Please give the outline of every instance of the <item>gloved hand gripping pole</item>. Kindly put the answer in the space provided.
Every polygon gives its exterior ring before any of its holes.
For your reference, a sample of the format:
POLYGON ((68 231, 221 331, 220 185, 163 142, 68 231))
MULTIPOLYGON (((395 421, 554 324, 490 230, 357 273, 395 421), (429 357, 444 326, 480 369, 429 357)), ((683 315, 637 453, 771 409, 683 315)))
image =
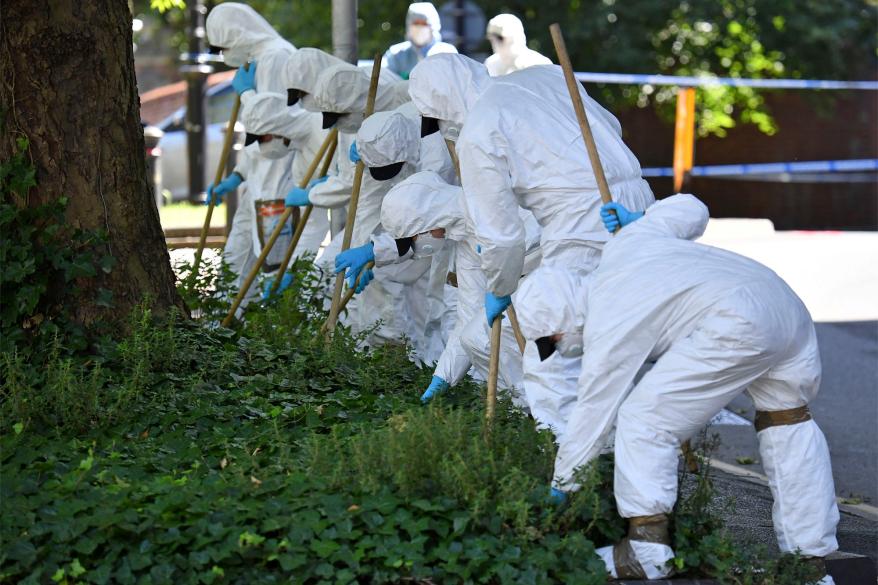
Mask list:
MULTIPOLYGON (((342 243, 341 252, 349 250, 351 242, 365 166, 361 159, 356 164, 352 193, 347 214, 347 221, 342 243)), ((340 272, 336 278, 330 311, 325 327, 326 341, 329 342, 334 331, 337 322, 341 304, 341 293, 345 277, 344 272, 340 272)), ((364 119, 370 117, 374 110, 381 64, 381 56, 379 53, 374 59, 364 119)))
MULTIPOLYGON (((374 261, 369 261, 363 268, 357 276, 353 285, 353 287, 349 287, 345 292, 340 304, 339 311, 338 310, 339 315, 345 310, 348 304, 356 293, 356 291, 360 283, 361 278, 366 271, 370 270, 375 266, 374 261)), ((322 325, 321 332, 326 333, 328 326, 328 321, 322 325)))
MULTIPOLYGON (((309 204, 305 208, 295 230, 294 234, 281 263, 278 270, 279 277, 274 279, 269 292, 269 296, 273 296, 277 291, 288 266, 309 219, 313 209, 313 205, 309 204)), ((332 129, 326 139, 332 139, 328 150, 323 158, 323 165, 317 177, 322 177, 327 176, 329 168, 337 147, 338 137, 338 133, 337 129, 332 129)), ((308 186, 307 182, 303 181, 299 185, 300 188, 304 189, 308 186)))
MULTIPOLYGON (((294 209, 293 207, 287 207, 284 211, 248 275, 240 289, 226 316, 221 323, 223 327, 228 327, 231 323, 237 310, 259 272, 265 260, 282 231, 294 209)), ((303 182, 306 186, 313 176, 318 165, 332 142, 334 135, 329 133, 314 158, 305 175, 303 182)))
MULTIPOLYGON (((222 180, 229 157, 234 136, 234 130, 239 114, 241 102, 241 96, 237 95, 235 99, 227 126, 224 141, 213 184, 216 187, 222 180)), ((204 222, 189 277, 188 287, 191 291, 195 284, 212 218, 215 205, 215 200, 213 196, 209 196, 208 206, 204 222)), ((245 64, 245 70, 249 70, 249 64, 245 64)))

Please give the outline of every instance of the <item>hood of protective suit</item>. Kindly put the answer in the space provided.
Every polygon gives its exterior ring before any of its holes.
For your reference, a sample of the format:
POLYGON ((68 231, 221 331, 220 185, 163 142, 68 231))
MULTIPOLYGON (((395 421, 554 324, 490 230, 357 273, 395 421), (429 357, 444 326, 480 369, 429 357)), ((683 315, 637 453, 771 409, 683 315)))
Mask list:
POLYGON ((417 163, 419 158, 420 140, 418 123, 398 109, 389 111, 377 112, 363 122, 357 134, 357 150, 362 160, 367 167, 382 167, 395 163, 404 162, 417 163))
POLYGON ((207 36, 211 45, 222 48, 225 61, 230 66, 238 67, 251 60, 257 59, 260 54, 276 45, 280 47, 292 48, 292 45, 285 41, 264 18, 248 5, 230 2, 219 5, 212 9, 206 19, 207 36))
MULTIPOLYGON (((345 132, 356 132, 362 120, 366 107, 370 82, 369 74, 360 68, 343 62, 330 67, 319 74, 312 93, 302 100, 302 106, 310 111, 346 114, 338 123, 339 130, 345 132)), ((407 99, 405 92, 398 90, 398 86, 406 83, 398 81, 382 81, 380 77, 375 105, 375 112, 390 110, 401 104, 400 99, 407 99)))
POLYGON ((513 296, 513 302, 516 307, 521 330, 526 339, 531 340, 560 333, 564 335, 582 335, 586 314, 587 289, 589 277, 571 271, 549 266, 542 266, 528 275, 522 282, 513 296))
MULTIPOLYGON (((248 134, 254 134, 259 136, 271 134, 288 138, 295 135, 297 128, 302 124, 294 116, 283 100, 283 95, 270 94, 258 94, 249 102, 247 107, 241 108, 241 120, 248 134)), ((298 114, 304 114, 300 110, 298 114)))
POLYGON ((318 78, 322 72, 333 66, 347 63, 342 60, 319 49, 313 48, 301 48, 287 60, 285 69, 282 73, 285 87, 289 89, 297 89, 312 94, 318 78))
POLYGON ((503 38, 503 47, 526 46, 526 37, 522 22, 515 16, 511 14, 499 14, 491 19, 488 23, 486 33, 488 35, 494 35, 503 38))
POLYGON ((406 23, 407 29, 415 20, 425 20, 431 30, 435 42, 441 42, 441 21, 437 10, 431 2, 416 2, 410 4, 406 18, 406 23))
POLYGON ((460 128, 463 124, 468 112, 491 82, 487 69, 481 64, 465 56, 457 54, 439 54, 424 59, 412 70, 409 80, 409 93, 419 112, 424 116, 450 122, 460 128))
POLYGON ((445 228, 447 238, 459 241, 466 237, 461 198, 463 194, 463 188, 447 184, 437 173, 430 171, 423 171, 412 175, 392 188, 384 198, 381 210, 381 221, 384 228, 394 239, 406 238, 434 229, 445 228))

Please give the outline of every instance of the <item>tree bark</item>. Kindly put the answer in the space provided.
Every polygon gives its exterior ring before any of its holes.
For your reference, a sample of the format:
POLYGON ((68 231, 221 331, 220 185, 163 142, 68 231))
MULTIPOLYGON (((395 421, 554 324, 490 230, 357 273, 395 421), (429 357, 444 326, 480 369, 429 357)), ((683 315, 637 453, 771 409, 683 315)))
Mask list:
POLYGON ((133 306, 148 298, 158 314, 176 306, 185 312, 185 306, 177 293, 157 209, 146 178, 144 144, 134 66, 132 38, 132 16, 125 0, 3 0, 0 4, 0 102, 0 158, 7 159, 18 136, 28 137, 31 157, 36 168, 37 186, 30 192, 26 205, 36 206, 67 196, 66 219, 70 228, 104 229, 109 235, 109 251, 117 261, 111 272, 85 283, 86 291, 75 298, 61 291, 64 306, 77 322, 88 325, 98 320, 122 323, 133 306), (113 292, 113 308, 106 309, 91 301, 98 286, 113 292))

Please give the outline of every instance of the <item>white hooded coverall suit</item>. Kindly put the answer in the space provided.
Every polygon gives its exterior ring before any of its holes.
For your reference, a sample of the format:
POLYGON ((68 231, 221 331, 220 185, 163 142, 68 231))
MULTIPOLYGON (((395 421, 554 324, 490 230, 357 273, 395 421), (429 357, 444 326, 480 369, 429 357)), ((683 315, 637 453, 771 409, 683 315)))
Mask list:
MULTIPOLYGON (((278 92, 286 91, 276 73, 282 70, 289 56, 297 50, 280 36, 265 19, 249 6, 240 3, 228 2, 215 7, 209 14, 206 21, 208 39, 212 45, 220 47, 226 63, 237 68, 250 61, 258 61, 256 83, 259 91, 278 92)), ((223 254, 225 260, 233 271, 238 274, 237 286, 241 286, 261 251, 257 234, 255 201, 259 199, 282 199, 292 186, 291 169, 293 154, 277 159, 270 159, 260 155, 258 143, 253 143, 244 149, 235 170, 245 178, 244 190, 240 194, 238 206, 223 254)), ((251 287, 242 303, 242 307, 259 296, 256 287, 251 287)), ((245 109, 247 100, 255 97, 255 92, 245 92, 241 102, 245 109)))
MULTIPOLYGON (((474 365, 483 380, 487 377, 489 358, 486 339, 461 343, 462 336, 474 337, 483 331, 481 324, 485 321, 482 309, 487 280, 482 269, 472 233, 467 229, 463 214, 463 193, 460 187, 449 185, 437 173, 426 171, 417 173, 394 187, 385 198, 381 211, 382 224, 389 235, 395 239, 409 237, 435 229, 445 229, 445 239, 453 243, 458 289, 455 327, 438 361, 434 374, 453 386, 459 382, 474 365)), ((511 391, 513 400, 520 405, 527 405, 519 396, 522 388, 521 355, 511 328, 505 327, 502 334, 498 386, 511 391)), ((533 221, 532 245, 535 249, 539 234, 538 228, 533 221)))
MULTIPOLYGON (((457 148, 465 196, 465 212, 481 250, 481 262, 488 279, 488 290, 498 297, 513 293, 523 272, 526 232, 517 210, 519 206, 532 212, 541 228, 541 266, 557 266, 586 273, 597 267, 602 247, 609 237, 599 216, 601 200, 562 73, 558 66, 536 66, 501 77, 490 78, 484 66, 462 55, 437 55, 422 61, 412 73, 408 91, 422 115, 439 119, 447 138, 459 133, 457 148)), ((655 200, 642 176, 638 161, 622 140, 618 120, 580 89, 613 199, 633 210, 643 210, 655 200)), ((561 437, 567 416, 568 393, 558 390, 570 386, 578 373, 579 362, 556 355, 541 363, 534 345, 528 344, 524 358, 525 387, 532 414, 561 437)))
MULTIPOLYGON (((838 549, 834 530, 839 519, 827 443, 806 407, 818 392, 822 368, 813 323, 806 308, 785 282, 765 266, 733 253, 689 241, 701 235, 709 218, 706 207, 692 195, 677 195, 653 204, 642 218, 626 226, 605 247, 600 268, 590 276, 587 287, 566 303, 575 305, 584 324, 582 369, 577 400, 557 454, 553 483, 563 490, 577 489, 574 471, 594 459, 608 440, 615 422, 615 495, 620 515, 629 519, 671 513, 677 496, 677 456, 681 442, 696 434, 719 410, 745 389, 754 402, 760 453, 774 499, 773 521, 781 551, 821 557, 838 549), (649 360, 657 362, 636 384, 638 369, 649 360)), ((632 548, 649 578, 667 573, 654 567, 674 555, 669 547, 632 539, 632 548)), ((525 283, 515 297, 525 314, 546 315, 540 291, 565 289, 556 282, 525 283)), ((530 321, 521 324, 529 336, 547 335, 546 327, 530 321)), ((609 546, 598 551, 613 572, 613 552, 609 546)))
POLYGON ((511 14, 500 14, 489 20, 486 32, 491 43, 494 54, 488 57, 484 63, 489 73, 493 77, 504 75, 536 65, 551 65, 551 60, 538 52, 528 48, 525 34, 522 22, 515 16, 511 14), (501 37, 502 41, 497 41, 491 37, 501 37))

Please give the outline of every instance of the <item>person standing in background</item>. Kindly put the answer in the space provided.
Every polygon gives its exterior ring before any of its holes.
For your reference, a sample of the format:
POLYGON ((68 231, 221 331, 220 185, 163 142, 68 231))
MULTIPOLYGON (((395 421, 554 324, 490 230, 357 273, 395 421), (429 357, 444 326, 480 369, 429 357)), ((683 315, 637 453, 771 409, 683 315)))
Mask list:
POLYGON ((408 79, 410 72, 420 61, 429 56, 442 53, 457 53, 457 49, 452 44, 441 42, 441 24, 438 12, 431 2, 417 2, 410 4, 406 18, 406 41, 391 46, 384 55, 382 65, 386 67, 404 79, 408 79))
POLYGON ((552 64, 551 60, 540 53, 527 47, 526 35, 521 20, 511 14, 500 14, 488 21, 486 35, 492 47, 493 54, 484 61, 489 73, 493 77, 507 74, 536 65, 548 65, 552 64))

